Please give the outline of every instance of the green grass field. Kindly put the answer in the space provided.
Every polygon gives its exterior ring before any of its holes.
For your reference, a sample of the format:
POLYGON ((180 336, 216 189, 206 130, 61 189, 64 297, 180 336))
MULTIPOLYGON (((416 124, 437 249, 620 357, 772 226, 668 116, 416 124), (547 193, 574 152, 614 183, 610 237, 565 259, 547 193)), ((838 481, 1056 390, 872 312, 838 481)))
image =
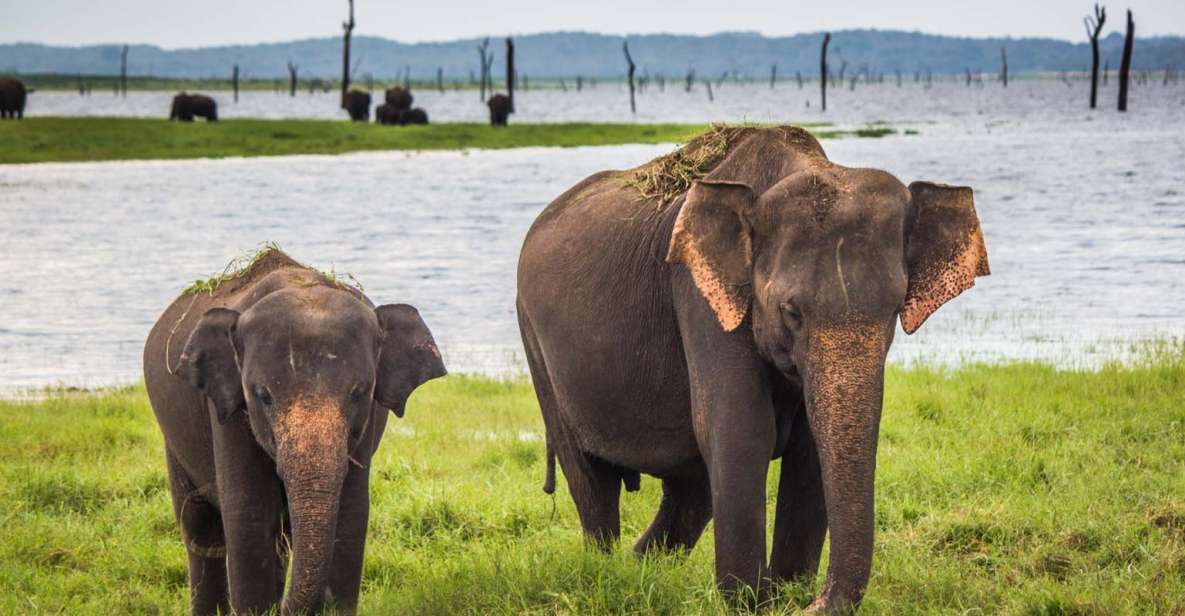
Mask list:
MULTIPOLYGON (((1185 601, 1185 347, 1173 347, 1138 366, 1062 372, 1043 365, 972 366, 954 370, 890 369, 878 464, 875 568, 863 614, 1182 614, 1185 601)), ((364 576, 363 614, 661 614, 724 613, 729 610, 714 591, 711 528, 692 554, 638 558, 627 549, 656 511, 661 485, 646 477, 641 492, 623 496, 624 545, 609 556, 583 548, 576 513, 562 485, 554 499, 541 493, 545 458, 537 407, 528 383, 455 376, 424 386, 412 397, 406 419, 392 421, 373 466, 372 513, 364 576)), ((0 402, 0 613, 179 613, 186 607, 185 558, 169 505, 162 443, 141 387, 86 394, 60 392, 38 402, 0 402)), ((808 602, 814 588, 786 586, 770 613, 789 613, 808 602)), ((771 510, 776 474, 770 472, 771 510)))
MULTIPOLYGON (((337 154, 349 152, 383 150, 439 150, 490 149, 541 146, 560 147, 683 142, 709 128, 702 124, 515 124, 499 130, 484 124, 451 123, 405 127, 389 127, 340 121, 290 120, 225 120, 215 123, 182 124, 161 119, 56 117, 52 118, 30 118, 17 122, 0 122, 0 164, 26 163, 243 157, 307 154, 337 154)), ((824 125, 807 126, 817 137, 880 137, 897 132, 891 128, 876 126, 855 130, 837 130, 824 125)))

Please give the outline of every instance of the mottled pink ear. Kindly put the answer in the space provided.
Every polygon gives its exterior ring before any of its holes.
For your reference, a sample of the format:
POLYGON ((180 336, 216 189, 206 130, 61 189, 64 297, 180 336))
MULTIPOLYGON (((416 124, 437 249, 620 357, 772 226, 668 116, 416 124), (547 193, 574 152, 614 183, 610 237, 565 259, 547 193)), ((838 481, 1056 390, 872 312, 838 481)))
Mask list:
POLYGON ((907 241, 907 261, 909 273, 908 290, 900 317, 903 330, 911 335, 941 306, 975 284, 975 277, 990 275, 990 270, 982 230, 975 209, 972 188, 916 182, 910 185, 914 219, 907 241))
POLYGON ((752 250, 751 231, 747 220, 756 200, 754 192, 747 184, 721 181, 695 181, 689 191, 674 225, 666 262, 684 264, 690 272, 697 288, 708 303, 725 331, 734 331, 744 319, 752 296, 752 250))

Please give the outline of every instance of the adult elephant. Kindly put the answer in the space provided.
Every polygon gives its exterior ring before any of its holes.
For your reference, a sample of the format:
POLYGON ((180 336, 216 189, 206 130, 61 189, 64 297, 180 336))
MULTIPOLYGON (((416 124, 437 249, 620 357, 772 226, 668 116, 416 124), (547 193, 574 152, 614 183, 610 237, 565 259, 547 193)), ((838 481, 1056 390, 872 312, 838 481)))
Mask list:
POLYGON ((446 373, 429 330, 413 307, 401 305, 374 306, 364 295, 294 261, 280 251, 268 251, 238 275, 210 290, 184 292, 162 315, 150 333, 144 351, 144 375, 149 398, 163 433, 174 509, 188 555, 191 607, 194 614, 263 613, 279 604, 284 591, 289 545, 292 552, 292 575, 280 608, 283 614, 318 612, 328 597, 345 613, 353 613, 357 604, 367 526, 369 465, 385 429, 388 408, 402 417, 409 394, 421 384, 446 373))
POLYGON ((495 94, 488 99, 487 104, 490 114, 490 124, 493 126, 507 126, 511 107, 509 97, 503 94, 495 94))
POLYGON ((28 92, 27 88, 21 81, 11 78, 0 78, 0 119, 22 119, 26 105, 28 92))
POLYGON ((396 110, 401 111, 411 109, 414 98, 410 90, 397 86, 385 91, 385 102, 396 110))
POLYGON ((629 171, 594 174, 552 202, 529 229, 519 261, 517 314, 546 429, 549 473, 544 490, 554 490, 554 457, 558 457, 586 535, 605 546, 619 537, 619 488, 637 489, 639 472, 662 478, 663 498, 658 514, 634 549, 691 548, 714 515, 716 580, 721 589, 767 588, 767 580, 810 579, 816 574, 825 534, 830 528, 831 547, 827 579, 809 611, 833 613, 857 606, 869 580, 873 546, 874 477, 885 358, 898 321, 911 334, 938 308, 990 272, 971 189, 919 182, 906 187, 887 172, 834 165, 812 135, 796 127, 716 129, 673 154, 629 171), (770 563, 766 559, 766 473, 771 459, 782 458, 770 563), (689 186, 679 181, 690 173, 703 177, 689 186))
POLYGON ((218 121, 217 102, 211 97, 199 94, 190 94, 183 92, 174 97, 170 114, 170 120, 176 120, 184 122, 193 122, 196 117, 201 117, 210 122, 218 121))
POLYGON ((372 99, 369 93, 356 90, 351 90, 343 96, 341 105, 343 109, 347 111, 352 121, 359 122, 369 122, 370 110, 372 99))

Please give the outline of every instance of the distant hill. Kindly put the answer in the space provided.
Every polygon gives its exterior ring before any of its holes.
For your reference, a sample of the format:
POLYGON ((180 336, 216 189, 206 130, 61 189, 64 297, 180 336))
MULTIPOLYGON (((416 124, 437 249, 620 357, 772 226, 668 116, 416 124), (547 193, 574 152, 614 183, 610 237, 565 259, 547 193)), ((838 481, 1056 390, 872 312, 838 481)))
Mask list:
MULTIPOLYGON (((1015 73, 1043 71, 1081 71, 1090 68, 1089 44, 1037 38, 964 38, 898 31, 850 30, 833 32, 829 61, 836 72, 845 60, 850 74, 863 68, 882 73, 925 71, 958 74, 968 69, 993 73, 999 70, 1001 47, 1007 47, 1010 70, 1015 73)), ((781 76, 817 74, 821 32, 769 38, 755 33, 734 32, 703 36, 657 34, 629 36, 630 48, 641 73, 680 78, 693 68, 700 76, 716 78, 725 73, 763 79, 776 62, 781 76)), ((337 37, 268 44, 167 50, 147 45, 132 45, 129 56, 130 75, 181 78, 225 77, 233 64, 239 64, 248 78, 281 78, 289 59, 299 65, 302 77, 334 77, 340 74, 341 41, 337 37)), ((574 77, 618 78, 625 73, 620 37, 580 32, 555 32, 515 37, 518 72, 535 78, 574 77)), ((355 37, 353 57, 360 62, 355 79, 369 73, 380 79, 396 78, 407 67, 413 79, 434 79, 439 66, 448 80, 467 79, 478 66, 477 39, 408 44, 376 37, 355 37)), ((0 72, 110 75, 118 72, 120 45, 61 47, 28 43, 0 44, 0 72)), ((1137 38, 1134 56, 1135 70, 1185 69, 1185 37, 1137 38)), ((1117 69, 1124 39, 1116 32, 1102 40, 1102 58, 1117 69)), ((502 72, 504 49, 502 38, 491 39, 490 49, 495 53, 495 74, 502 72)))

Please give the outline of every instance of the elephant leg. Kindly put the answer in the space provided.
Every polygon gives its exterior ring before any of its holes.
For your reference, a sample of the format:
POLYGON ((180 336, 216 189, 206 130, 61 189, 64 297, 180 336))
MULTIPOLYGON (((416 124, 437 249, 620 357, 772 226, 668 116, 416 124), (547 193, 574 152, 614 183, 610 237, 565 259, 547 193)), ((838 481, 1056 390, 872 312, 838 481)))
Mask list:
MULTIPOLYGON (((603 549, 609 549, 620 536, 620 519, 619 502, 622 478, 621 469, 583 453, 563 423, 559 400, 554 389, 531 323, 519 305, 517 312, 528 365, 544 421, 549 456, 554 454, 558 459, 579 515, 586 537, 603 549)), ((550 466, 544 489, 549 493, 553 488, 553 471, 550 466)))
POLYGON ((774 581, 810 581, 817 573, 827 527, 827 515, 824 498, 821 469, 815 444, 805 412, 801 411, 795 420, 785 453, 782 457, 771 560, 771 571, 774 581))
POLYGON ((369 478, 368 469, 351 466, 342 488, 335 544, 329 586, 332 599, 337 604, 338 614, 349 615, 356 613, 363 567, 363 559, 367 530, 369 510, 369 478))
POLYGON ((621 475, 619 469, 603 461, 578 451, 568 442, 557 448, 557 456, 579 515, 585 535, 592 543, 605 550, 610 549, 620 536, 620 517, 619 502, 621 487, 621 475))
POLYGON ((204 498, 170 452, 166 452, 168 473, 174 511, 187 552, 191 613, 195 615, 210 615, 230 612, 225 557, 225 541, 221 517, 217 509, 204 498))
POLYGON ((701 466, 695 473, 663 479, 663 496, 658 513, 650 526, 634 546, 635 553, 641 554, 652 549, 690 551, 695 545, 712 515, 711 491, 706 469, 701 466))
POLYGON ((215 425, 215 459, 217 468, 219 497, 226 537, 226 556, 231 604, 235 613, 262 613, 278 605, 283 597, 286 564, 281 551, 285 506, 284 490, 272 460, 257 444, 245 418, 240 416, 223 425, 215 425))

